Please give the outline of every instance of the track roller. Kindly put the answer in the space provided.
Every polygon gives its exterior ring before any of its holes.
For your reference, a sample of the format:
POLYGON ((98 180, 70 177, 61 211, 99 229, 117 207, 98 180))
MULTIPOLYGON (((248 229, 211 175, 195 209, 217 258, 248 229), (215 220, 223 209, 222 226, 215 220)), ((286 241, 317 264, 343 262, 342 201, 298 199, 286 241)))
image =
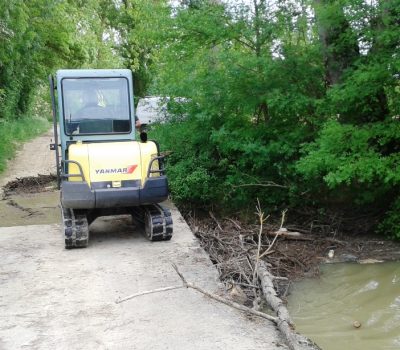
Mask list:
POLYGON ((65 240, 65 248, 70 249, 80 247, 87 247, 89 240, 89 227, 87 218, 85 214, 77 213, 72 209, 66 208, 62 208, 62 215, 63 225, 65 240))
POLYGON ((173 223, 171 214, 170 210, 158 204, 153 205, 147 205, 135 208, 132 215, 134 219, 144 224, 144 227, 147 238, 151 241, 163 241, 172 239, 173 229, 173 223))

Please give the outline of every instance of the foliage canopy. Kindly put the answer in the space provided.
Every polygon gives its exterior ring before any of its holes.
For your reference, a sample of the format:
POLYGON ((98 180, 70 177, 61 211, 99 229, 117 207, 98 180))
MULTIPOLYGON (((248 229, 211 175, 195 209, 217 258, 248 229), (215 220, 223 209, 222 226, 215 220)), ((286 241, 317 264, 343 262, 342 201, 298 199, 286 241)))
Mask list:
POLYGON ((203 206, 217 206, 225 211, 253 209, 256 196, 271 210, 309 206, 344 212, 351 208, 352 212, 372 211, 380 214, 380 228, 390 235, 400 237, 400 216, 395 209, 399 202, 399 132, 400 4, 398 0, 383 0, 371 3, 359 0, 330 0, 270 2, 259 0, 251 5, 218 1, 189 2, 175 9, 173 20, 166 21, 154 74, 152 91, 170 96, 184 96, 191 102, 186 104, 188 118, 183 122, 162 126, 156 131, 166 149, 174 150, 169 163, 171 187, 177 200, 203 206))
POLYGON ((48 0, 12 0, 0 3, 0 121, 16 118, 30 111, 46 76, 57 68, 90 67, 128 67, 134 71, 136 95, 150 94, 186 98, 184 104, 177 106, 171 103, 171 114, 178 106, 179 112, 171 121, 152 130, 164 149, 173 151, 168 163, 169 178, 174 198, 178 202, 203 207, 216 207, 225 212, 253 210, 256 196, 270 210, 311 207, 323 210, 362 212, 367 210, 379 216, 379 224, 371 227, 400 238, 399 190, 400 110, 400 0, 292 0, 282 1, 256 0, 252 1, 194 0, 170 1, 162 0, 125 0, 121 1, 89 0, 52 1, 48 0))

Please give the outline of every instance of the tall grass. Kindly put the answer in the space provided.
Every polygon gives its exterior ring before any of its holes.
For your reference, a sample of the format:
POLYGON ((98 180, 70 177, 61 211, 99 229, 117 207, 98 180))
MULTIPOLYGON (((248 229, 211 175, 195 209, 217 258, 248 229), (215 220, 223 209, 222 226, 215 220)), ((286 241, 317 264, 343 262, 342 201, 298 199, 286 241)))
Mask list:
POLYGON ((13 157, 19 145, 39 135, 50 128, 50 122, 44 118, 33 117, 25 116, 27 117, 22 117, 12 120, 0 120, 0 173, 5 172, 7 161, 13 157))

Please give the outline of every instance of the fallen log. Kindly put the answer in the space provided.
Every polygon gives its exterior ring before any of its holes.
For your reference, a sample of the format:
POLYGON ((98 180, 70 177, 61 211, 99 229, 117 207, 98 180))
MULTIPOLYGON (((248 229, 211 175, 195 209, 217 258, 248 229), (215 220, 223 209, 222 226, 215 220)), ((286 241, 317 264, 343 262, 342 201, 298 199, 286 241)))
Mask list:
POLYGON ((291 319, 288 311, 282 300, 278 297, 275 289, 273 283, 274 276, 269 272, 264 261, 259 261, 257 268, 258 277, 260 281, 263 294, 267 302, 276 314, 278 319, 277 326, 284 337, 288 345, 291 350, 321 350, 316 344, 306 337, 295 332, 295 327, 291 319))

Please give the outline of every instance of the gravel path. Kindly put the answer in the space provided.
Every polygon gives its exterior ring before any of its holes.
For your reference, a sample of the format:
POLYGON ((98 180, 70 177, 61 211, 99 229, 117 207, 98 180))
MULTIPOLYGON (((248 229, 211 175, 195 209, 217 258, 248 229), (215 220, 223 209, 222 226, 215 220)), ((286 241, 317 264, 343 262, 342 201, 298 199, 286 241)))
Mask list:
POLYGON ((49 145, 53 137, 53 133, 52 130, 27 143, 25 143, 17 153, 15 158, 8 163, 6 172, 0 176, 0 188, 8 182, 17 178, 31 176, 35 176, 39 174, 48 174, 56 172, 55 159, 55 153, 49 149, 49 145))

